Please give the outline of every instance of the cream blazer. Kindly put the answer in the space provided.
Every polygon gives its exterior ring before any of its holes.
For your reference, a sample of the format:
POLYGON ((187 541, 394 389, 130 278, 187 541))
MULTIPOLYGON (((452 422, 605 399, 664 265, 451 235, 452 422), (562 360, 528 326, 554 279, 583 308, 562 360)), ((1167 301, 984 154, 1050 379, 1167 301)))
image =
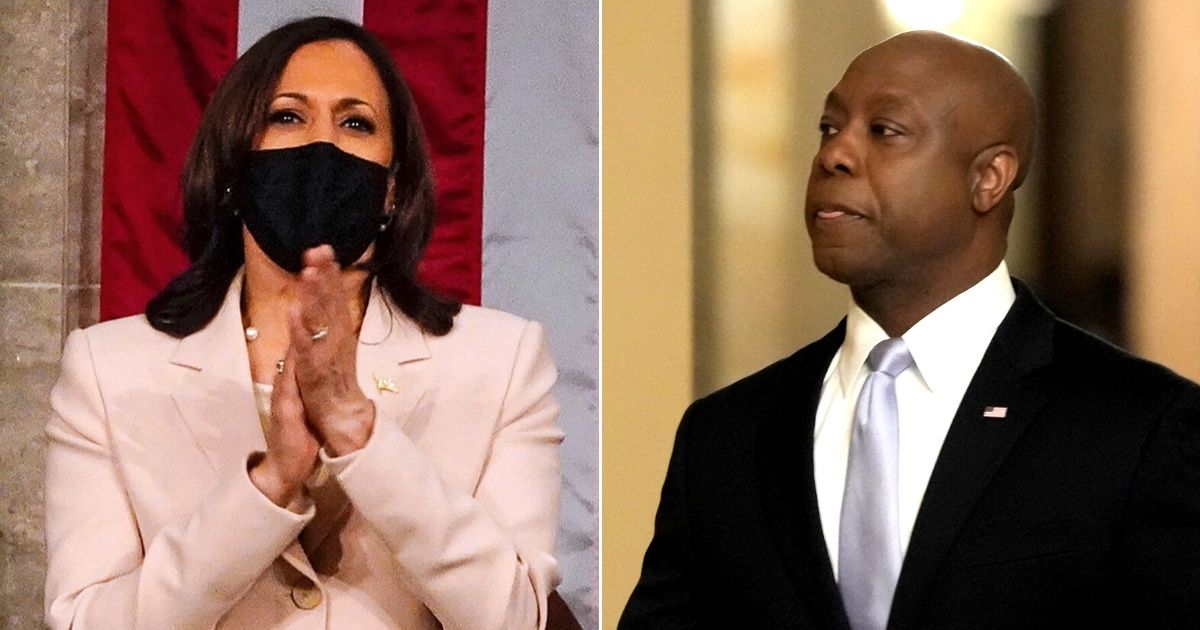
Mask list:
POLYGON ((61 375, 53 390, 45 490, 47 551, 46 622, 50 628, 208 629, 213 628, 543 628, 547 597, 560 581, 554 551, 560 488, 558 408, 551 391, 556 375, 540 325, 498 311, 465 306, 446 337, 427 336, 374 290, 364 317, 357 356, 360 387, 376 404, 375 430, 363 450, 338 459, 321 454, 332 478, 314 491, 307 513, 299 514, 273 505, 248 479, 247 460, 265 447, 253 392, 239 306, 241 276, 233 283, 215 320, 181 341, 152 329, 143 315, 112 321, 70 333, 64 350, 61 375), (309 558, 298 540, 302 532, 323 541, 309 558))

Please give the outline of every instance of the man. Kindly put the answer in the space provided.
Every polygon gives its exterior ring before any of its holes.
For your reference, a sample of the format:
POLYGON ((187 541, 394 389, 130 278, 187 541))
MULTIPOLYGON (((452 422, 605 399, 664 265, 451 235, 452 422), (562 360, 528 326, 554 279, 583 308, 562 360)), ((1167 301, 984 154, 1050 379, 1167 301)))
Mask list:
POLYGON ((822 340, 692 405, 680 425, 642 575, 619 624, 619 628, 867 628, 1200 627, 1200 388, 1163 368, 1139 360, 1053 317, 1020 282, 1010 280, 1004 260, 1015 191, 1029 170, 1035 110, 1030 89, 1006 60, 989 50, 936 32, 902 33, 860 54, 828 96, 820 125, 822 140, 809 176, 806 217, 818 269, 850 287, 853 300, 848 317, 822 340))

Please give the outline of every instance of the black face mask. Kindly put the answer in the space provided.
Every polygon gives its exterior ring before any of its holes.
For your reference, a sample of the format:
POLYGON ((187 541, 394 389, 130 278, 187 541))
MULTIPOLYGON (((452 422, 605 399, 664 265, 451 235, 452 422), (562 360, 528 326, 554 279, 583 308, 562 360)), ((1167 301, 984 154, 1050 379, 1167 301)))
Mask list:
POLYGON ((282 268, 292 273, 298 273, 303 269, 302 255, 306 249, 323 244, 332 245, 338 262, 343 268, 357 261, 375 239, 385 219, 383 210, 388 188, 389 171, 384 166, 352 155, 327 142, 318 142, 292 148, 252 151, 239 183, 234 188, 234 201, 248 230, 268 257, 282 268))

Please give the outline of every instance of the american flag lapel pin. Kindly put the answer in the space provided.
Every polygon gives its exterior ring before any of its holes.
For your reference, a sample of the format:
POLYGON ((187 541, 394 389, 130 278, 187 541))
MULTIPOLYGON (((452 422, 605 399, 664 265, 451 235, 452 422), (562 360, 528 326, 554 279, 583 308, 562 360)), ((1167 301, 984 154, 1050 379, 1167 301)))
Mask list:
POLYGON ((982 415, 985 418, 1001 419, 1007 417, 1008 408, 1004 406, 986 406, 982 415))

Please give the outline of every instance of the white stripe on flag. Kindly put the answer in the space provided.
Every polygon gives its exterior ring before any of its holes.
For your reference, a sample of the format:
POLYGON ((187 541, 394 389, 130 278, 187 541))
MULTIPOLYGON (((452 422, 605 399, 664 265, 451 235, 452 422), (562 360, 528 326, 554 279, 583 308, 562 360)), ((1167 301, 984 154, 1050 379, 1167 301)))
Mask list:
POLYGON ((363 23, 363 0, 300 0, 285 2, 277 0, 241 0, 239 4, 238 29, 238 56, 270 31, 291 21, 311 16, 322 15, 342 18, 359 24, 363 23))
POLYGON ((482 304, 544 322, 560 376, 555 392, 561 407, 560 424, 567 436, 561 451, 564 482, 558 551, 564 581, 559 589, 585 627, 597 627, 598 553, 598 289, 598 9, 595 0, 526 0, 525 2, 489 2, 484 167, 482 304))

